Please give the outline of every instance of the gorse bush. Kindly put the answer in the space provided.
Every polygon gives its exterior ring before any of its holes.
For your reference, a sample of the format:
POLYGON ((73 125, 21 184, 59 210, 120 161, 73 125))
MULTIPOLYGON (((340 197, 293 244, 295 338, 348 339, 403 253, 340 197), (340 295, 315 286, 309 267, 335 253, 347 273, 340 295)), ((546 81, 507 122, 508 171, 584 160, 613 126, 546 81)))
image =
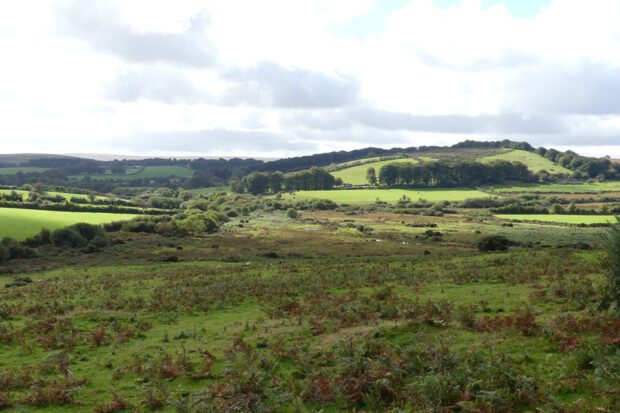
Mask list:
POLYGON ((69 228, 64 228, 53 231, 51 235, 51 240, 54 246, 62 248, 72 248, 81 246, 85 245, 87 241, 80 233, 73 229, 69 228))
POLYGON ((604 262, 607 274, 607 297, 609 304, 615 305, 616 311, 620 311, 620 223, 609 227, 605 241, 605 255, 604 262))
POLYGON ((480 252, 501 251, 507 251, 511 243, 506 237, 499 235, 494 235, 481 238, 477 243, 477 246, 480 252))

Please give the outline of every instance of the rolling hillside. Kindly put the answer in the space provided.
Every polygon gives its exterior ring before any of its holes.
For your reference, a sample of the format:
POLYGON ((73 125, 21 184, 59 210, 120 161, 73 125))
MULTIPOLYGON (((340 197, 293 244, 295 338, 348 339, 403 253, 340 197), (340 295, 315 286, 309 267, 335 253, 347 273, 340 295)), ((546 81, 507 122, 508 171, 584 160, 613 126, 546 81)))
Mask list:
POLYGON ((396 159, 392 159, 374 162, 366 163, 332 172, 330 173, 337 178, 341 178, 345 184, 358 185, 363 185, 367 184, 366 177, 366 173, 369 168, 374 168, 378 176, 380 168, 384 165, 392 163, 417 163, 417 160, 410 158, 398 158, 396 159))
POLYGON ((526 164, 529 170, 535 173, 539 173, 540 171, 544 170, 552 174, 570 174, 573 172, 557 164, 535 153, 519 150, 515 150, 497 155, 484 157, 477 159, 481 162, 491 162, 497 160, 503 160, 513 162, 517 161, 526 164))

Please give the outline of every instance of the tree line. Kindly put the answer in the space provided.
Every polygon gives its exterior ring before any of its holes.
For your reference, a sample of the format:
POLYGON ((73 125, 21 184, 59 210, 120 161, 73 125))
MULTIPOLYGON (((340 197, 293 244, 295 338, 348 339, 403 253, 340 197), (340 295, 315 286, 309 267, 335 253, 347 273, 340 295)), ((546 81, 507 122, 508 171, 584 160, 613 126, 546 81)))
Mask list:
POLYGON ((333 189, 334 185, 343 183, 322 168, 315 167, 308 170, 285 175, 281 171, 267 172, 255 172, 248 175, 238 181, 233 182, 231 186, 232 190, 239 193, 248 192, 255 195, 271 192, 272 193, 277 193, 283 190, 289 191, 298 190, 326 190, 333 189))
MULTIPOLYGON (((527 182, 533 180, 533 176, 529 171, 526 165, 520 162, 511 162, 500 160, 488 163, 483 163, 472 161, 452 161, 440 160, 435 162, 425 163, 392 163, 382 166, 379 172, 378 182, 382 185, 390 187, 395 186, 434 187, 473 186, 487 184, 496 184, 511 181, 527 182)), ((368 170, 367 177, 369 184, 376 179, 374 171, 368 170)))

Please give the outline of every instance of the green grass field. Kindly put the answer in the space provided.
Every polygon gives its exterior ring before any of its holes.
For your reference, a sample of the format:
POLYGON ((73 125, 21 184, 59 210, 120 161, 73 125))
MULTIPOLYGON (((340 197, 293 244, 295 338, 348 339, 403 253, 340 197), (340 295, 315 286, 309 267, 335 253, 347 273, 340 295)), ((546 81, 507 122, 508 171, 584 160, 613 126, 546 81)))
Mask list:
POLYGON ((299 200, 308 199, 329 199, 339 204, 368 204, 373 203, 378 199, 385 202, 393 203, 405 195, 413 201, 423 200, 432 201, 462 201, 466 199, 477 198, 486 198, 492 196, 484 192, 472 189, 465 189, 433 190, 434 189, 422 190, 390 189, 362 189, 358 190, 339 190, 317 191, 300 191, 296 192, 292 195, 287 195, 299 200))
POLYGON ((387 164, 394 163, 417 163, 417 160, 410 158, 396 158, 398 159, 393 159, 375 162, 371 162, 332 172, 331 173, 334 177, 342 179, 345 184, 358 185, 363 185, 367 184, 366 175, 367 170, 371 167, 375 168, 376 174, 378 179, 381 167, 387 164))
POLYGON ((489 186, 484 188, 494 192, 501 193, 576 193, 574 194, 585 193, 616 192, 620 191, 620 181, 610 181, 606 182, 598 182, 578 184, 536 184, 528 185, 524 184, 518 185, 507 185, 489 186))
POLYGON ((162 178, 174 176, 181 178, 191 178, 194 172, 192 169, 179 166, 148 166, 141 169, 128 170, 126 174, 122 175, 104 174, 78 175, 72 176, 72 179, 82 179, 89 175, 91 179, 100 180, 130 180, 141 179, 162 178))
POLYGON ((529 215, 521 214, 517 215, 509 214, 496 215, 497 218, 511 220, 548 222, 572 224, 600 224, 617 222, 616 218, 612 215, 568 215, 548 214, 550 215, 540 214, 529 215))
POLYGON ((503 160, 513 162, 517 161, 526 164, 529 170, 536 173, 545 170, 551 174, 570 174, 573 172, 543 157, 531 152, 520 150, 514 150, 512 151, 497 155, 479 158, 478 161, 483 162, 491 162, 497 160, 503 160))
POLYGON ((218 187, 200 188, 192 189, 188 191, 196 195, 209 194, 217 193, 222 192, 230 192, 230 187, 226 186, 222 186, 218 187))
MULTIPOLYGON (((57 192, 51 191, 46 193, 51 196, 55 196, 59 195, 68 200, 74 198, 87 199, 89 195, 83 194, 78 194, 62 192, 57 192)), ((0 194, 9 194, 14 191, 22 195, 22 197, 25 201, 28 197, 29 191, 19 190, 14 190, 0 189, 0 194)), ((97 199, 107 199, 107 197, 103 196, 97 195, 97 199)))
POLYGON ((0 175, 13 175, 18 173, 19 172, 25 173, 44 172, 50 169, 48 168, 36 167, 2 167, 4 168, 0 168, 0 175))
POLYGON ((24 209, 0 208, 0 238, 7 237, 11 237, 20 240, 24 239, 35 234, 43 228, 47 228, 52 230, 79 223, 101 224, 115 221, 128 220, 138 216, 131 214, 97 213, 83 212, 48 211, 24 209))

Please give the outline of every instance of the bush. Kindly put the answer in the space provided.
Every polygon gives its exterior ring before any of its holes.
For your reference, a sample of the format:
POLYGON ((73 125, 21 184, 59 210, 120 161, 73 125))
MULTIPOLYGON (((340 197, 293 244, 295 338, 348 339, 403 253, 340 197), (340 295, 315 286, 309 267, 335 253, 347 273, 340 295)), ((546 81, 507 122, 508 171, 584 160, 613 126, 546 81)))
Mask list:
POLYGON ((477 246, 480 252, 499 251, 507 251, 511 243, 506 237, 499 235, 494 235, 481 238, 477 243, 477 246))
POLYGON ((6 261, 9 260, 10 256, 8 249, 5 246, 1 245, 0 246, 0 262, 6 261))
POLYGON ((9 259, 19 259, 21 258, 26 259, 36 257, 36 251, 33 249, 11 238, 7 237, 2 240, 1 244, 7 249, 9 255, 9 259))
POLYGON ((611 304, 615 305, 617 311, 620 311, 620 223, 609 227, 605 241, 605 254, 604 263, 606 268, 607 278, 607 301, 611 304))
POLYGON ((64 229, 59 229, 52 232, 51 237, 52 244, 57 247, 67 247, 71 248, 83 246, 87 243, 87 239, 83 237, 80 233, 75 230, 71 228, 62 228, 64 229))
POLYGON ((287 211, 287 216, 292 219, 296 219, 298 217, 298 213, 296 209, 292 208, 289 208, 287 211))
POLYGON ((87 240, 91 240, 99 236, 103 236, 103 228, 99 225, 95 225, 84 223, 79 223, 71 226, 68 228, 75 231, 81 235, 81 236, 87 240))

